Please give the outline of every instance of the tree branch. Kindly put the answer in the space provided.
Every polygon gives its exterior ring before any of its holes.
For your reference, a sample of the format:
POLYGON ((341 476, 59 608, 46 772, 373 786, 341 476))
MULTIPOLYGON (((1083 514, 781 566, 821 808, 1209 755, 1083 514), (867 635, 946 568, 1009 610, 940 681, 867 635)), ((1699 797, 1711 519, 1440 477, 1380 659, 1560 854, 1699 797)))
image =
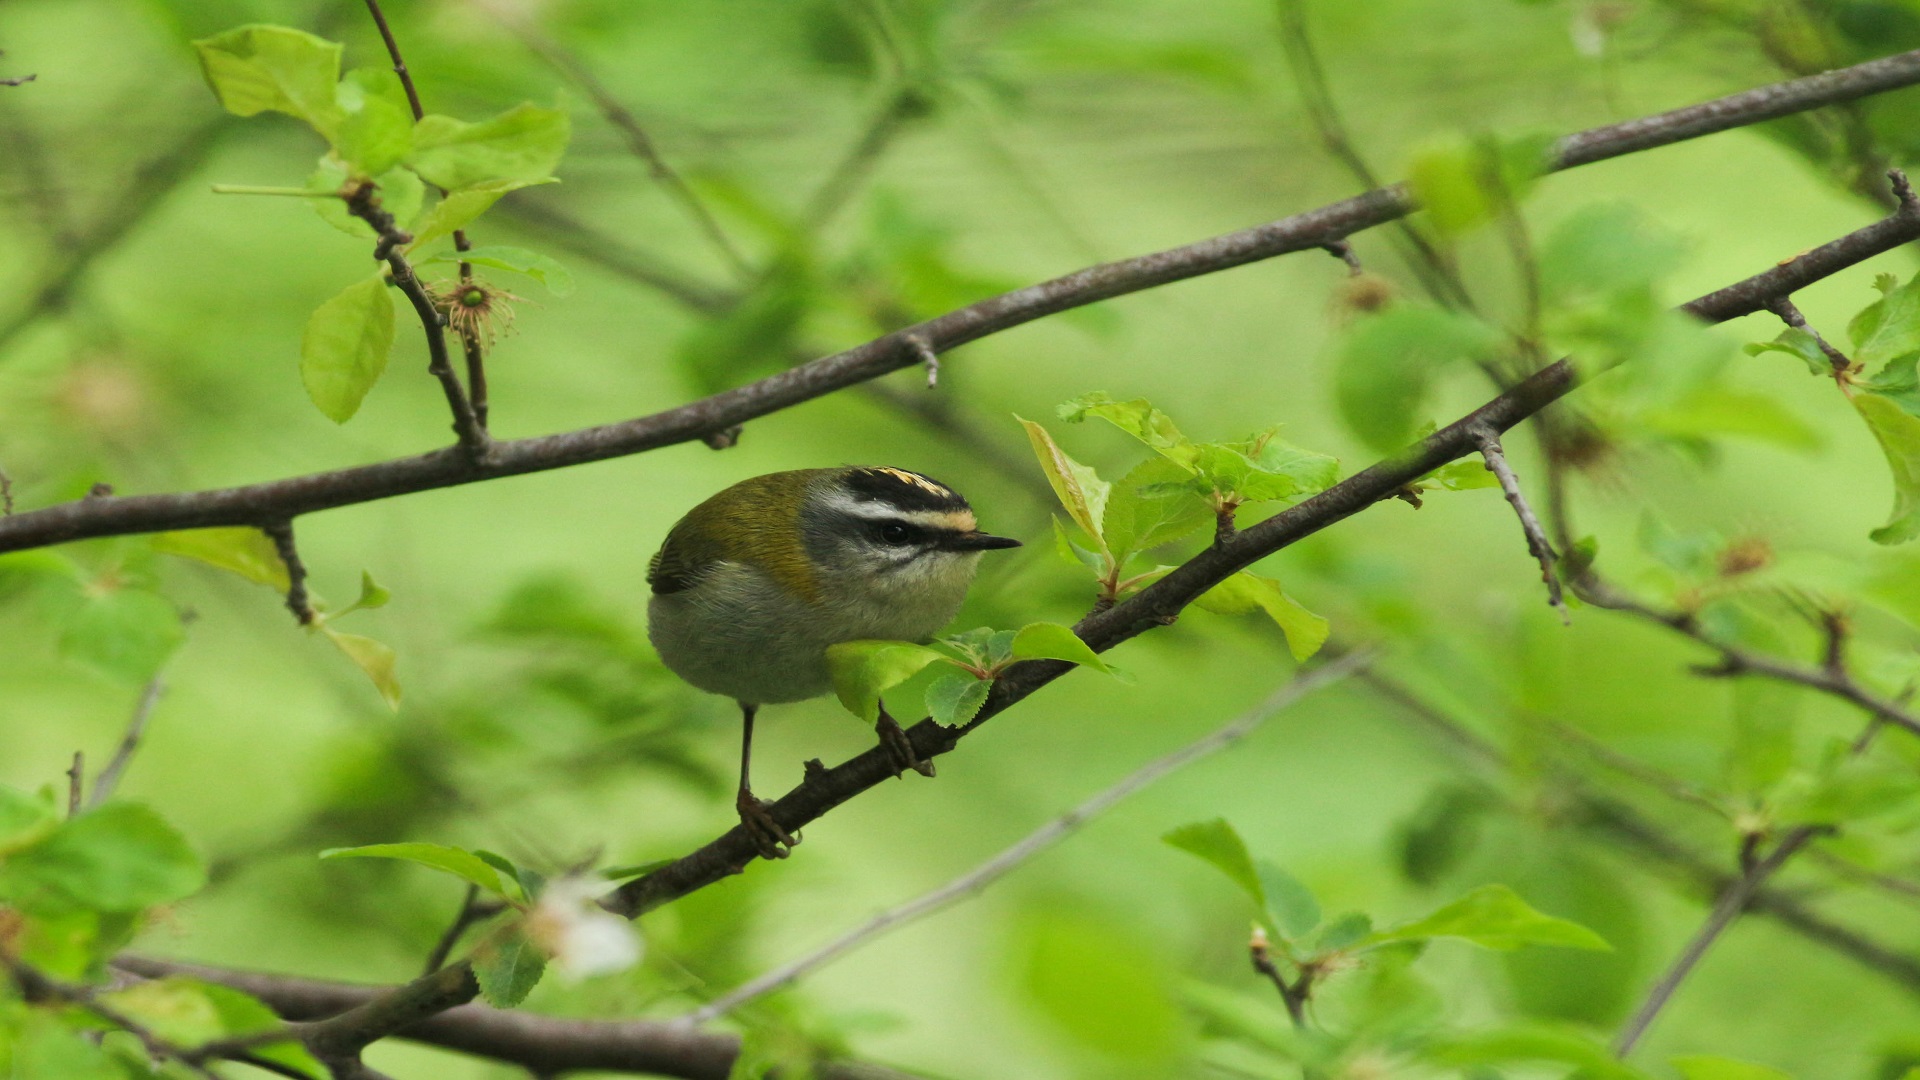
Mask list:
POLYGON ((1556 556, 1541 524, 1520 487, 1518 477, 1507 460, 1498 435, 1490 430, 1478 433, 1479 450, 1488 470, 1494 473, 1507 500, 1513 509, 1522 527, 1530 553, 1539 564, 1548 597, 1548 603, 1560 613, 1563 622, 1569 621, 1569 614, 1562 595, 1561 585, 1554 568, 1556 556))
MULTIPOLYGON (((1403 185, 1376 190, 1278 221, 1169 250, 1097 266, 988 299, 851 349, 679 408, 630 420, 543 437, 492 443, 484 462, 458 449, 236 488, 73 502, 0 519, 0 553, 90 537, 226 525, 250 525, 422 491, 604 460, 690 441, 922 361, 904 339, 915 335, 939 353, 1060 311, 1300 250, 1321 248, 1364 229, 1404 217, 1418 207, 1403 185)), ((1829 73, 1760 88, 1688 108, 1568 136, 1555 145, 1554 168, 1569 168, 1920 82, 1920 49, 1829 73)), ((1766 302, 1920 234, 1920 216, 1904 208, 1888 219, 1695 303, 1696 314, 1721 320, 1762 309, 1766 302)))
POLYGON ((306 587, 307 572, 297 548, 291 522, 284 520, 265 525, 262 530, 271 540, 288 574, 288 587, 285 597, 285 605, 294 616, 298 624, 304 627, 312 626, 317 618, 306 587))
POLYGON ((141 742, 146 724, 165 689, 162 679, 156 674, 146 684, 141 693, 127 727, 111 759, 96 777, 92 793, 87 805, 91 807, 100 806, 110 798, 127 766, 141 742))

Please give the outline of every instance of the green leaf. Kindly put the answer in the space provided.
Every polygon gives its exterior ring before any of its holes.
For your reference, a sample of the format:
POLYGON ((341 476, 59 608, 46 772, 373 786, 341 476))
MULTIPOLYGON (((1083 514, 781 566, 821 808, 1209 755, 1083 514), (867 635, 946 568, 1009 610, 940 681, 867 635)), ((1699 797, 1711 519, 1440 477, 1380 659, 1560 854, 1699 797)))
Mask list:
POLYGON ((1546 915, 1530 907, 1506 885, 1490 884, 1478 888, 1460 900, 1441 908, 1424 918, 1374 935, 1373 942, 1408 941, 1440 937, 1459 938, 1491 949, 1508 950, 1531 944, 1606 951, 1611 948, 1604 939, 1579 924, 1546 915))
POLYGON ((95 1042, 66 1026, 52 1012, 35 1010, 26 1013, 12 1030, 0 1029, 7 1038, 0 1038, 0 1064, 9 1068, 6 1075, 19 1080, 133 1080, 133 1075, 95 1042))
POLYGON ((0 898, 30 913, 57 916, 76 910, 103 912, 132 912, 182 899, 199 890, 206 882, 203 865, 179 833, 146 806, 115 802, 75 816, 30 845, 13 851, 0 864, 0 898))
POLYGON ((1370 447, 1381 452, 1399 451, 1411 440, 1425 404, 1432 375, 1444 367, 1465 360, 1489 357, 1500 349, 1504 340, 1496 329, 1470 315, 1411 304, 1400 304, 1355 322, 1339 347, 1335 377, 1336 401, 1348 426, 1370 447))
POLYGON ((262 531, 249 527, 225 527, 161 533, 151 538, 155 551, 198 561, 284 593, 290 587, 287 570, 270 538, 262 531))
POLYGON ((1104 419, 1173 462, 1192 471, 1193 444, 1180 432, 1171 419, 1144 398, 1119 403, 1104 392, 1095 392, 1067 402, 1058 407, 1057 414, 1061 420, 1072 423, 1082 422, 1090 416, 1104 419))
POLYGON ((139 684, 152 677, 186 638, 178 610, 172 604, 154 592, 124 584, 103 585, 98 582, 81 590, 79 605, 67 623, 59 643, 61 654, 113 677, 139 684))
POLYGON ((1196 856, 1216 867, 1244 891, 1263 915, 1267 912, 1268 902, 1264 886, 1244 843, 1235 829, 1222 818, 1179 826, 1160 837, 1167 844, 1196 856))
POLYGON ((441 115, 427 115, 416 124, 407 163, 427 180, 451 192, 491 182, 510 180, 538 182, 551 175, 565 151, 570 135, 570 121, 565 112, 523 103, 484 121, 469 123, 441 115))
POLYGON ((74 909, 57 915, 39 914, 21 918, 9 946, 19 960, 55 977, 81 982, 97 982, 105 978, 107 962, 127 945, 145 920, 144 912, 100 912, 74 909))
MULTIPOLYGON (((189 1048, 224 1039, 254 1035, 284 1027, 278 1016, 267 1006, 241 991, 180 976, 170 976, 138 983, 99 995, 100 1003, 133 1020, 171 1045, 189 1048)), ((247 1052, 292 1069, 315 1080, 328 1076, 326 1070, 297 1040, 250 1045, 247 1052)))
POLYGON ((490 245, 473 248, 465 252, 443 253, 431 257, 424 262, 466 263, 528 275, 541 282, 555 297, 563 297, 573 293, 575 285, 572 275, 554 259, 523 248, 500 245, 490 245))
POLYGON ((194 43, 206 81, 226 111, 244 117, 272 110, 302 119, 331 140, 343 118, 335 97, 342 46, 296 29, 267 25, 248 25, 194 43))
POLYGON ((967 672, 955 672, 940 677, 928 687, 925 698, 927 708, 931 718, 937 722, 951 726, 967 723, 979 712, 991 689, 991 681, 976 678, 967 672))
POLYGON ((301 374, 308 396, 323 414, 337 423, 344 423, 357 413, 363 399, 384 372, 396 333, 394 311, 383 273, 376 273, 321 304, 307 321, 301 349, 301 374))
POLYGON ((1045 428, 1034 422, 1016 417, 1025 429, 1044 473, 1062 505, 1087 536, 1099 544, 1102 555, 1109 550, 1101 528, 1111 485, 1100 479, 1093 469, 1076 462, 1059 447, 1045 428))
POLYGON ((1422 886, 1431 886, 1455 869, 1477 846, 1481 822, 1498 804, 1488 792, 1477 786, 1450 785, 1435 790, 1400 828, 1397 845, 1400 871, 1409 882, 1422 886))
POLYGON ((0 858, 12 850, 36 842, 58 825, 60 819, 53 802, 50 788, 35 795, 0 786, 0 858))
POLYGON ((1111 675, 1112 669, 1070 628, 1060 624, 1038 622, 1022 627, 1011 642, 1011 656, 1016 659, 1054 659, 1092 668, 1111 675))
POLYGON ((1363 941, 1372 934, 1373 927, 1371 918, 1365 912, 1348 912, 1337 917, 1325 925, 1312 944, 1313 951, 1319 953, 1342 951, 1363 941))
POLYGON ((1093 570, 1098 574, 1103 574, 1107 571, 1108 557, 1096 552, 1090 551, 1076 543, 1068 534, 1066 527, 1058 516, 1051 517, 1055 542, 1055 551, 1067 562, 1082 565, 1093 570))
POLYGON ((1788 354, 1802 361, 1811 373, 1817 376, 1831 375, 1834 369, 1831 362, 1819 346, 1817 339, 1807 330, 1790 326, 1772 341, 1746 344, 1742 350, 1748 355, 1757 356, 1767 352, 1778 352, 1788 354))
POLYGON ((1170 975, 1159 959, 1139 946, 1143 936, 1096 920, 1046 911, 1031 920, 1025 928, 1023 987, 1042 1015, 1076 1043, 1128 1065, 1140 1075, 1173 1075, 1170 1066, 1186 1038, 1185 1022, 1170 991, 1170 975))
POLYGON ((1324 618, 1310 611, 1285 592, 1278 581, 1241 570, 1205 593, 1195 602, 1202 609, 1223 614, 1242 614, 1257 610, 1265 612, 1283 632, 1291 654, 1297 660, 1305 660, 1316 654, 1330 635, 1330 623, 1324 618))
POLYGON ((1321 922, 1322 914, 1318 901, 1305 885, 1278 865, 1262 860, 1254 864, 1266 901, 1266 907, 1280 931, 1290 938, 1300 938, 1313 931, 1321 922))
POLYGON ((899 641, 857 640, 833 644, 826 649, 826 658, 838 698, 849 712, 869 723, 877 723, 881 696, 885 691, 906 681, 931 663, 948 660, 943 654, 925 646, 899 641))
POLYGON ((1863 418, 1879 444, 1891 470, 1895 491, 1894 507, 1887 522, 1869 533, 1870 540, 1887 545, 1905 543, 1920 535, 1920 420, 1886 397, 1872 393, 1856 393, 1852 398, 1853 405, 1863 418))
POLYGON ((414 232, 415 240, 405 249, 410 252, 423 250, 428 244, 453 234, 481 216, 504 195, 523 188, 559 182, 551 177, 529 179, 503 179, 488 181, 450 192, 438 202, 414 232))
POLYGON ((1770 1067, 1717 1056, 1689 1055, 1671 1059, 1671 1063, 1685 1080, 1794 1080, 1792 1074, 1770 1067))
POLYGON ((1581 1080, 1643 1080, 1645 1074, 1615 1061, 1605 1045, 1589 1033, 1573 1028, 1537 1025, 1477 1032, 1459 1037, 1436 1039, 1426 1048, 1426 1057, 1437 1063, 1451 1066, 1496 1065, 1536 1061, 1547 1061, 1577 1066, 1581 1080))
POLYGON ((1469 490, 1499 486, 1498 478, 1487 468, 1482 460, 1476 457, 1452 462, 1423 477, 1421 483, 1429 483, 1447 490, 1469 490))
POLYGON ((1502 145, 1489 145, 1486 140, 1472 141, 1455 137, 1429 144, 1415 154, 1407 169, 1407 182, 1435 227, 1443 233, 1460 233, 1496 216, 1503 200, 1523 201, 1536 179, 1546 170, 1548 141, 1538 138, 1525 138, 1502 145))
POLYGON ((1102 532, 1115 560, 1123 564, 1131 554, 1147 551, 1186 536, 1214 520, 1209 500, 1193 486, 1190 471, 1165 457, 1151 457, 1142 462, 1111 488, 1102 517, 1102 532))
POLYGON ((397 708, 403 692, 395 674, 396 655, 393 649, 380 641, 368 637, 336 631, 323 625, 322 631, 332 643, 365 673, 390 708, 397 708))
POLYGON ((391 601, 391 593, 372 578, 370 572, 363 570, 360 593, 357 599, 347 607, 338 612, 329 614, 329 620, 333 620, 357 610, 368 610, 383 607, 391 601))
POLYGON ((1920 352, 1901 355, 1892 359, 1873 378, 1857 379, 1854 384, 1860 388, 1888 399, 1910 414, 1920 416, 1920 372, 1916 372, 1916 364, 1920 362, 1920 352))
POLYGON ((1853 345, 1851 357, 1856 363, 1869 367, 1920 350, 1920 274, 1904 285, 1894 286, 1892 277, 1884 275, 1875 282, 1883 296, 1859 312, 1849 324, 1848 333, 1853 345))
POLYGON ((362 68, 350 72, 335 88, 335 99, 340 117, 332 143, 339 157, 351 164, 358 175, 377 176, 395 168, 410 149, 413 132, 413 121, 409 104, 396 74, 390 68, 362 68))
POLYGON ((319 854, 320 859, 359 858, 376 858, 408 861, 443 871, 495 894, 510 897, 515 895, 503 882, 497 868, 479 855, 461 848, 422 842, 403 842, 328 849, 319 854))
POLYGON ((547 957, 526 935, 520 927, 516 926, 490 940, 476 951, 473 962, 475 976, 485 1001, 497 1008, 512 1008, 520 1005, 540 980, 546 968, 547 957))
POLYGON ((1649 219, 1643 211, 1626 203, 1603 203, 1582 208, 1561 221, 1542 242, 1539 254, 1541 286, 1547 304, 1558 307, 1587 302, 1595 298, 1647 293, 1658 279, 1679 267, 1687 250, 1681 238, 1649 219))

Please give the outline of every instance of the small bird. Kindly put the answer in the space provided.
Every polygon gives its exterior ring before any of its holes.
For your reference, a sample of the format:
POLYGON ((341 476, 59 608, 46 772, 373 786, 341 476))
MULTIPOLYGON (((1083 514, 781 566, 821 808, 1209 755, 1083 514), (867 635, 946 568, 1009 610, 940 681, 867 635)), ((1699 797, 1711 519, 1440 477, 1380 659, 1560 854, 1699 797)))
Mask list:
MULTIPOLYGON (((666 666, 698 689, 735 698, 743 713, 741 771, 735 808, 764 857, 784 857, 797 839, 777 824, 749 787, 754 715, 762 705, 815 698, 833 689, 825 654, 829 645, 859 639, 926 641, 958 612, 983 550, 1018 547, 1021 541, 981 532, 969 503, 951 488, 919 473, 893 467, 842 467, 775 472, 741 481, 704 501, 674 525, 650 565, 649 637, 666 666)), ((932 764, 919 759, 902 729, 883 709, 875 730, 897 766, 933 775, 932 764)))

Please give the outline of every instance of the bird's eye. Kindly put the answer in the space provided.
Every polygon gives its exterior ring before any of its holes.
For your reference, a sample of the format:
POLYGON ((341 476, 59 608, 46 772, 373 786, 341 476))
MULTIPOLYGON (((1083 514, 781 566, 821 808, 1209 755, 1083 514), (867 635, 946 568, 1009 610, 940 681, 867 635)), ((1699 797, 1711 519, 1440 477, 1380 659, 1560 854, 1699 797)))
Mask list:
POLYGON ((897 545, 907 543, 911 536, 911 532, 907 526, 897 523, 885 523, 878 530, 879 539, 888 544, 897 545))

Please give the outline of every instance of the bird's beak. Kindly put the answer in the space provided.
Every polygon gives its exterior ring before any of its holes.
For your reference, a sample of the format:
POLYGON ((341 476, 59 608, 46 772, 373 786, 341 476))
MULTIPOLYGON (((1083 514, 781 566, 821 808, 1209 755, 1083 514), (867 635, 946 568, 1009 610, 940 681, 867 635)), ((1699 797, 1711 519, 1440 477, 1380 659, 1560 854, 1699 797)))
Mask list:
POLYGON ((941 545, 945 549, 955 551, 979 551, 993 549, 1013 548, 1022 546, 1022 542, 1015 539, 997 536, 978 531, 972 531, 953 535, 946 538, 941 545))

